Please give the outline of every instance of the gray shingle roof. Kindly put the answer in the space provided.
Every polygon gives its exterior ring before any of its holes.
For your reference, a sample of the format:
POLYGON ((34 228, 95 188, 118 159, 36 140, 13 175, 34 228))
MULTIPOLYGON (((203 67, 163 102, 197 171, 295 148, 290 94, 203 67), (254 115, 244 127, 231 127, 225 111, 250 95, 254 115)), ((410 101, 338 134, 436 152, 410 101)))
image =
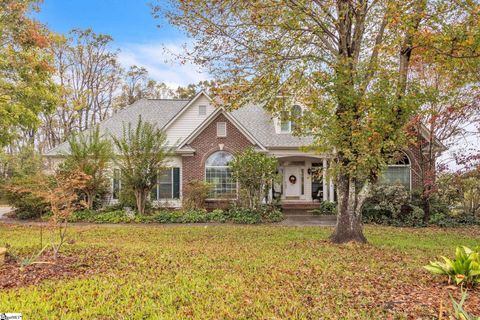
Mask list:
MULTIPOLYGON (((121 137, 123 130, 123 123, 129 123, 136 124, 140 115, 143 121, 147 121, 156 124, 158 128, 163 128, 190 100, 151 99, 142 99, 114 114, 109 118, 100 123, 100 133, 106 135, 112 135, 116 137, 121 137)), ((60 155, 68 152, 68 143, 65 142, 48 151, 45 155, 60 155)))
POLYGON ((294 136, 289 133, 284 133, 278 134, 276 132, 272 116, 259 105, 249 105, 233 111, 231 114, 264 146, 268 148, 283 147, 296 147, 305 146, 311 144, 313 140, 312 137, 302 137, 294 136))
MULTIPOLYGON (((143 99, 136 102, 130 106, 114 114, 109 118, 100 123, 100 130, 101 134, 121 137, 124 123, 130 123, 134 124, 138 121, 138 117, 141 116, 143 120, 156 124, 158 128, 162 128, 181 111, 183 107, 189 103, 189 100, 149 99, 143 99)), ((231 115, 241 123, 247 131, 265 147, 269 148, 282 147, 298 147, 311 144, 312 137, 298 137, 288 133, 277 134, 274 125, 272 118, 260 105, 250 105, 231 112, 231 115)), ((48 151, 45 155, 50 156, 61 155, 68 152, 68 143, 65 142, 48 151)))

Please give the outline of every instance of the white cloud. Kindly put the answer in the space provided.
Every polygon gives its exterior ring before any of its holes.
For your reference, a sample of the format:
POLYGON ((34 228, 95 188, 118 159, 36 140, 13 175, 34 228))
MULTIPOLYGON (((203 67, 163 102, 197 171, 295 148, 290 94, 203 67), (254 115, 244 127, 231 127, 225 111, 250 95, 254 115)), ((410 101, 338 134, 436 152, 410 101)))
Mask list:
POLYGON ((143 67, 147 69, 151 78, 157 81, 165 83, 174 88, 180 85, 186 85, 192 83, 196 83, 202 80, 208 80, 211 78, 206 72, 202 72, 199 67, 190 63, 183 64, 175 60, 175 54, 182 52, 182 44, 174 43, 169 43, 165 44, 159 43, 149 43, 139 44, 131 43, 122 45, 119 55, 119 61, 123 67, 127 69, 130 65, 135 65, 143 67))

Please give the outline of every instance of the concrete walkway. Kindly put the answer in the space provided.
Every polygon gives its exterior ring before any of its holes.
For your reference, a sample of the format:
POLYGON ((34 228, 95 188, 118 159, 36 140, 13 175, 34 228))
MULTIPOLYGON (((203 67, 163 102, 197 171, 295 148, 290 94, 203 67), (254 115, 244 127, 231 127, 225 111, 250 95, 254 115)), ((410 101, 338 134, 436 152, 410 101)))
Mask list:
POLYGON ((335 226, 336 220, 336 216, 327 216, 307 214, 285 214, 285 220, 279 223, 280 225, 291 226, 314 226, 331 227, 335 226))
POLYGON ((0 219, 2 219, 7 218, 3 215, 5 215, 13 210, 13 208, 6 206, 0 206, 0 219))

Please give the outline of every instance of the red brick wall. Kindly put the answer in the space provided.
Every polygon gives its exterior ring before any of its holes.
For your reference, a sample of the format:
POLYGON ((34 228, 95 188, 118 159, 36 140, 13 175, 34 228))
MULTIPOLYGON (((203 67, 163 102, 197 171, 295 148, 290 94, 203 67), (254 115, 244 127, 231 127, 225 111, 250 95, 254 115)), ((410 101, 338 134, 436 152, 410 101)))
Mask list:
POLYGON ((219 114, 212 123, 211 123, 189 144, 195 151, 194 156, 187 156, 182 158, 183 164, 182 186, 184 186, 190 181, 195 180, 199 180, 203 181, 205 178, 205 161, 213 152, 221 150, 219 144, 224 144, 223 150, 234 154, 237 152, 242 151, 246 148, 253 145, 223 114, 219 114), (226 122, 227 128, 227 137, 217 137, 216 127, 218 122, 226 122))
POLYGON ((412 185, 412 191, 418 190, 422 188, 422 175, 424 172, 428 172, 428 167, 424 160, 423 162, 422 159, 421 151, 422 147, 424 147, 427 142, 421 135, 418 135, 416 144, 410 143, 405 152, 408 156, 410 158, 412 175, 411 173, 412 185))

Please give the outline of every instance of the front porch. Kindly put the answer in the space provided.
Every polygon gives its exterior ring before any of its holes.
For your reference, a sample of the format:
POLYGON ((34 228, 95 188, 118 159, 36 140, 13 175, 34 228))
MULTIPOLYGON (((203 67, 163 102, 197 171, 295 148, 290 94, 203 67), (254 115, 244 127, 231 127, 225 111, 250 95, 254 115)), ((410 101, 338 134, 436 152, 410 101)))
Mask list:
POLYGON ((278 181, 273 185, 272 196, 281 200, 283 207, 298 208, 318 207, 319 203, 323 201, 335 201, 336 199, 333 181, 328 176, 327 171, 330 161, 327 157, 323 157, 310 155, 304 155, 300 156, 277 156, 278 160, 278 169, 280 177, 278 181))

